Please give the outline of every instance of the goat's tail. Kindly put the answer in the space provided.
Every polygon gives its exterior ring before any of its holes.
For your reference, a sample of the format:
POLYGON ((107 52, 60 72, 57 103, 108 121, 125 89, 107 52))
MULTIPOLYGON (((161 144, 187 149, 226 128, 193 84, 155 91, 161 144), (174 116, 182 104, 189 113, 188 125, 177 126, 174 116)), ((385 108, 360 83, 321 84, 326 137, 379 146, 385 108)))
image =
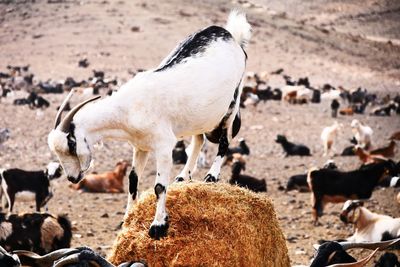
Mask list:
POLYGON ((241 13, 237 10, 232 10, 229 16, 227 21, 226 28, 232 35, 237 43, 243 48, 245 48, 249 41, 251 37, 251 26, 248 22, 244 13, 241 13))

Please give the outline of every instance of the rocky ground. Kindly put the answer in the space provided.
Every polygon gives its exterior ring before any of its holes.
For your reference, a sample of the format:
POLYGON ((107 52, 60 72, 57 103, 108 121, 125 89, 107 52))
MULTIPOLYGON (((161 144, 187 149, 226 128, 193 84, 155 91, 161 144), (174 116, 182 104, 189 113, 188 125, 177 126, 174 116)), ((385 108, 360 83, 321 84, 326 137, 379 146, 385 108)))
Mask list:
MULTIPOLYGON (((107 76, 127 80, 136 69, 154 67, 183 38, 194 31, 213 23, 223 25, 231 8, 238 7, 246 11, 255 31, 248 49, 248 70, 269 72, 281 68, 295 78, 307 76, 316 88, 326 83, 351 89, 361 86, 380 95, 400 93, 400 11, 399 1, 331 1, 327 4, 323 1, 244 1, 167 1, 59 1, 48 1, 0 1, 0 71, 6 69, 7 64, 18 65, 30 64, 32 72, 41 80, 64 79, 69 76, 79 79, 87 78, 93 69, 105 71, 107 76), (88 68, 78 68, 78 60, 86 57, 90 64, 88 68)), ((267 102, 243 110, 243 127, 239 136, 246 138, 251 150, 245 173, 267 180, 268 188, 267 196, 273 200, 283 230, 286 237, 292 264, 307 264, 313 253, 312 245, 319 239, 332 239, 343 238, 351 234, 352 228, 341 223, 338 217, 341 205, 328 205, 320 226, 313 226, 311 219, 310 194, 294 192, 284 193, 278 190, 278 186, 285 183, 290 175, 303 173, 312 166, 321 166, 328 158, 323 156, 320 134, 323 127, 333 124, 328 103, 294 106, 283 103, 267 102), (291 140, 306 144, 311 148, 313 156, 285 158, 279 145, 274 142, 276 135, 284 133, 291 140)), ((122 218, 126 202, 126 194, 97 194, 79 193, 68 187, 68 181, 63 178, 54 182, 55 195, 49 204, 49 212, 68 214, 74 225, 73 246, 87 245, 104 254, 108 252, 118 231, 117 227, 122 218)), ((11 137, 0 149, 0 168, 18 167, 26 169, 41 169, 51 160, 55 159, 47 147, 47 135, 52 126, 57 107, 66 95, 47 95, 52 105, 46 110, 31 110, 27 107, 14 106, 4 99, 0 104, 0 126, 11 129, 11 137)), ((351 135, 350 123, 354 117, 374 128, 374 147, 384 146, 390 133, 400 129, 400 116, 384 117, 358 116, 337 118, 344 126, 335 145, 338 153, 346 146, 351 135)), ((94 171, 111 170, 118 159, 131 159, 131 149, 128 144, 113 141, 96 150, 94 171)), ((394 200, 397 193, 393 188, 376 190, 367 206, 374 211, 394 216, 400 216, 399 206, 394 200)), ((151 187, 154 181, 155 164, 152 158, 139 185, 140 192, 151 187)), ((333 157, 339 167, 345 170, 355 169, 361 163, 354 157, 333 157)), ((274 86, 283 85, 281 76, 270 76, 269 83, 274 86)), ((16 212, 33 211, 32 207, 16 203, 16 212)), ((226 166, 221 173, 223 182, 229 178, 230 169, 226 166)), ((193 177, 200 181, 207 170, 199 170, 193 177)), ((354 250, 353 254, 359 257, 366 254, 354 250)), ((182 167, 174 166, 174 175, 182 167)), ((80 100, 77 96, 72 102, 76 104, 80 100)), ((400 155, 397 151, 395 160, 399 161, 400 155)), ((208 158, 212 161, 212 150, 208 158)))

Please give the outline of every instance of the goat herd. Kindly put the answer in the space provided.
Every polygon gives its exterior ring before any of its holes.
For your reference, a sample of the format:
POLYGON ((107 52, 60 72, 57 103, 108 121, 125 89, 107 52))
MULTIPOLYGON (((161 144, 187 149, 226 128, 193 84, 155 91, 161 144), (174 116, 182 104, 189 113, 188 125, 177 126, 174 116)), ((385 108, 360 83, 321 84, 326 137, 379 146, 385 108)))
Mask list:
MULTIPOLYGON (((350 171, 341 171, 332 160, 320 169, 314 168, 305 173, 292 176, 288 180, 286 186, 278 188, 285 191, 298 190, 302 192, 312 192, 312 211, 315 225, 322 215, 324 206, 328 203, 345 202, 340 218, 343 222, 354 224, 356 232, 346 240, 323 241, 311 266, 325 266, 333 264, 357 262, 345 250, 356 246, 378 249, 384 249, 398 242, 390 240, 400 237, 400 219, 395 219, 387 215, 378 214, 363 207, 363 201, 371 197, 373 190, 377 187, 399 187, 400 183, 398 176, 400 171, 400 162, 394 162, 396 141, 400 141, 400 131, 388 136, 388 146, 372 149, 372 129, 355 118, 350 126, 354 135, 350 140, 351 144, 340 153, 341 156, 357 156, 362 164, 358 169, 350 171)), ((50 162, 44 171, 27 171, 19 169, 1 169, 0 174, 3 200, 7 200, 3 207, 8 206, 8 214, 0 213, 0 244, 3 248, 0 252, 0 266, 17 266, 17 254, 21 261, 34 266, 46 266, 51 261, 59 262, 59 266, 70 265, 72 258, 80 257, 88 262, 92 261, 101 262, 99 266, 112 266, 89 248, 69 249, 72 236, 71 222, 64 216, 53 216, 47 213, 11 214, 16 200, 35 200, 37 213, 52 198, 51 181, 62 176, 62 169, 59 163, 50 162), (32 252, 20 251, 13 255, 8 252, 23 249, 32 252), (51 253, 43 257, 34 253, 42 254, 51 253)), ((389 116, 400 113, 400 94, 391 99, 390 95, 381 98, 360 88, 354 91, 326 84, 320 90, 312 87, 307 77, 295 81, 280 69, 267 75, 281 75, 286 83, 285 87, 272 89, 263 78, 267 74, 247 73, 240 103, 242 108, 272 100, 296 104, 330 102, 331 116, 350 116, 355 113, 364 114, 368 109, 371 116, 389 116)), ((71 76, 62 82, 38 82, 27 66, 7 66, 8 72, 0 72, 0 87, 2 91, 0 101, 17 105, 27 105, 32 109, 44 109, 50 107, 50 102, 44 98, 43 94, 62 93, 73 89, 84 94, 97 95, 102 89, 110 96, 118 84, 117 79, 105 79, 103 71, 93 71, 94 76, 85 81, 76 82, 71 76), (17 98, 16 95, 25 92, 27 98, 17 98)), ((246 163, 250 158, 250 149, 245 140, 241 139, 238 147, 232 147, 227 150, 225 164, 231 166, 232 172, 229 182, 256 192, 267 192, 267 184, 265 180, 241 174, 246 169, 246 163)), ((90 192, 120 193, 124 191, 123 182, 129 164, 125 160, 117 163, 114 171, 88 174, 82 182, 70 186, 75 189, 90 192)), ((321 141, 325 156, 331 156, 335 154, 334 145, 338 132, 344 125, 336 122, 322 130, 321 141)), ((311 156, 310 150, 306 145, 293 143, 283 135, 277 135, 275 142, 280 144, 286 156, 311 156)), ((185 149, 185 141, 177 142, 172 154, 174 164, 185 164, 188 159, 185 149)), ((387 252, 381 258, 376 266, 399 266, 396 255, 387 252)), ((201 168, 207 166, 207 142, 201 151, 197 166, 201 168)), ((12 135, 12 130, 0 127, 0 147, 12 135)), ((127 263, 122 266, 142 266, 144 263, 127 263)))

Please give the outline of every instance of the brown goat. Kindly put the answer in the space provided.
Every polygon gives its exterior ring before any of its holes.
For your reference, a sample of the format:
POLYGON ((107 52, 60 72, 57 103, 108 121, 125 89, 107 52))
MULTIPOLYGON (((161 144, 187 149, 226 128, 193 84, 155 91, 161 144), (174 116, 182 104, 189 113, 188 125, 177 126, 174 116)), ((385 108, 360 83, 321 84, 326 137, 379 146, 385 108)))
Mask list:
POLYGON ((388 146, 377 149, 370 151, 370 154, 373 155, 381 155, 388 158, 392 158, 395 156, 395 152, 396 142, 392 140, 389 144, 388 146))
POLYGON ((382 162, 388 160, 383 155, 377 154, 373 154, 373 155, 363 149, 359 146, 356 146, 354 149, 354 153, 358 156, 361 161, 366 164, 377 163, 382 162))
POLYGON ((339 114, 344 115, 353 115, 354 113, 354 111, 352 107, 346 107, 348 108, 344 108, 340 110, 339 109, 339 114))
POLYGON ((128 162, 124 160, 117 163, 115 169, 111 172, 105 172, 100 174, 94 173, 86 175, 80 183, 76 184, 72 184, 71 187, 77 190, 81 189, 88 192, 105 193, 124 193, 123 184, 123 179, 126 174, 128 162))
POLYGON ((400 131, 396 131, 398 132, 393 133, 389 139, 392 140, 396 140, 400 141, 400 131))

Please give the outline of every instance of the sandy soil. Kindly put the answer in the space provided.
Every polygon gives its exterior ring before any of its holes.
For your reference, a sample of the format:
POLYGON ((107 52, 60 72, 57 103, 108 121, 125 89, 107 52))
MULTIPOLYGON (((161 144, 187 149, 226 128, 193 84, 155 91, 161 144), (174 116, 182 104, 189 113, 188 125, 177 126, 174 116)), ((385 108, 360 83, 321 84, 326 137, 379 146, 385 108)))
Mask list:
MULTIPOLYGON (((127 80, 136 69, 154 67, 183 38, 194 31, 213 23, 223 25, 230 9, 236 7, 244 9, 254 28, 253 38, 248 49, 248 71, 271 71, 280 68, 295 78, 307 76, 315 87, 328 83, 351 89, 361 86, 382 95, 389 92, 393 95, 400 90, 400 17, 398 1, 330 1, 328 5, 323 0, 311 1, 290 0, 286 1, 226 1, 170 1, 166 3, 157 1, 64 1, 0 1, 0 71, 6 69, 7 64, 17 65, 30 64, 32 70, 40 80, 63 79, 69 76, 79 79, 87 78, 93 69, 105 71, 107 77, 117 77, 122 81, 127 80), (78 68, 78 61, 86 56, 91 65, 86 69, 78 68)), ((322 157, 322 147, 319 136, 323 127, 333 124, 328 103, 293 106, 274 101, 243 109, 243 127, 240 133, 248 142, 251 152, 245 173, 267 180, 269 197, 273 200, 283 230, 287 238, 292 264, 307 264, 313 253, 312 244, 319 239, 343 238, 351 234, 352 228, 342 224, 337 217, 342 205, 330 205, 321 221, 323 226, 314 227, 311 222, 310 194, 293 192, 285 194, 277 189, 280 184, 284 184, 289 176, 305 172, 309 167, 322 165, 328 158, 322 157), (274 142, 275 135, 285 133, 290 140, 306 144, 311 148, 313 156, 284 158, 281 147, 274 142)), ((79 193, 69 188, 66 178, 54 181, 55 196, 48 205, 51 213, 66 213, 74 223, 73 246, 87 245, 104 254, 108 252, 117 233, 116 228, 122 218, 126 202, 126 194, 97 194, 79 193)), ((57 107, 66 95, 49 95, 50 108, 43 111, 33 111, 26 107, 13 106, 7 101, 0 102, 0 126, 11 129, 12 137, 0 149, 0 164, 2 168, 17 167, 28 169, 41 169, 51 160, 55 159, 47 147, 47 135, 52 126, 57 107)), ((355 117, 374 128, 374 145, 378 147, 386 144, 389 135, 400 128, 400 116, 376 117, 365 116, 339 117, 338 121, 345 125, 335 145, 339 153, 346 145, 351 135, 350 122, 355 117)), ((95 151, 96 163, 94 169, 99 172, 112 169, 118 159, 131 159, 131 149, 128 144, 119 142, 106 142, 104 147, 95 151)), ((397 192, 393 189, 381 189, 376 191, 367 206, 374 211, 400 217, 400 208, 393 200, 397 192)), ((152 158, 139 185, 140 192, 151 187, 154 181, 155 164, 152 158)), ((358 167, 361 163, 354 157, 334 157, 340 168, 348 170, 358 167)), ((16 203, 16 212, 33 211, 33 206, 16 203)), ((283 78, 273 75, 268 82, 274 86, 283 85, 283 78)), ((221 173, 223 182, 229 178, 230 169, 226 166, 221 173)), ((201 180, 207 170, 198 170, 193 179, 201 180)), ((174 174, 178 173, 180 166, 174 166, 174 174)), ((354 251, 355 256, 367 255, 354 251)), ((80 99, 76 97, 72 103, 77 103, 80 99)), ((396 160, 400 158, 397 151, 396 160)))

